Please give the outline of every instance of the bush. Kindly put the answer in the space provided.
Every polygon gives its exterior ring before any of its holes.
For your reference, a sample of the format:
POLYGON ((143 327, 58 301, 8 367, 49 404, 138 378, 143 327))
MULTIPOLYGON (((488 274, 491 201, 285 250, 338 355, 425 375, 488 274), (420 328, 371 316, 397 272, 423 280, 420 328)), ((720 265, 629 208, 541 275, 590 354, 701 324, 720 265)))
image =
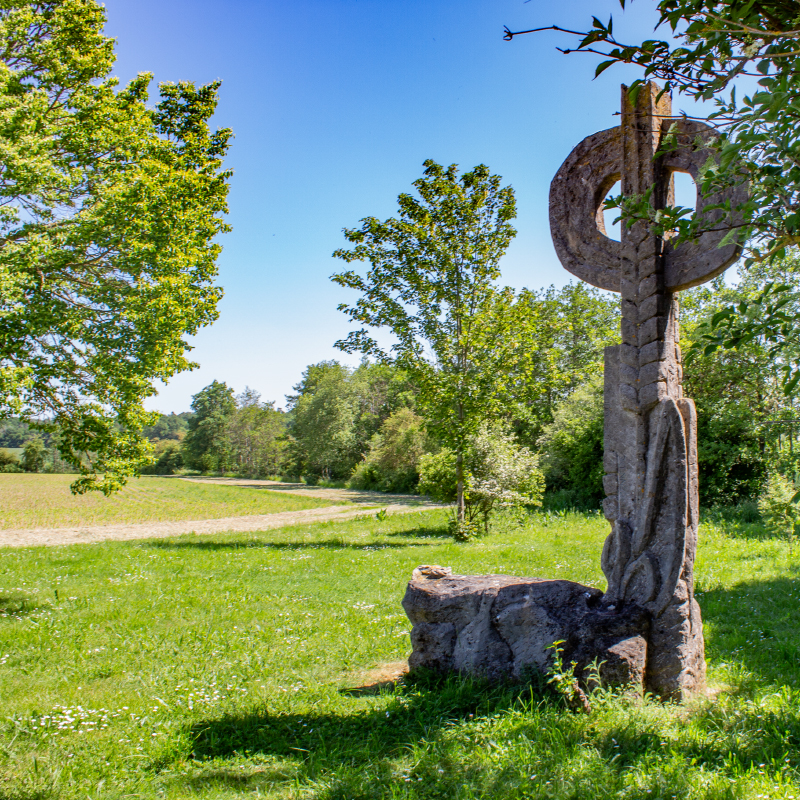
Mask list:
MULTIPOLYGON (((465 455, 465 469, 466 489, 465 493, 466 519, 462 522, 455 520, 450 527, 451 534, 460 542, 488 533, 491 514, 497 509, 540 505, 544 489, 544 478, 538 467, 538 457, 527 448, 519 445, 511 432, 502 427, 483 423, 470 440, 465 455)), ((456 497, 456 456, 451 450, 444 450, 437 454, 423 457, 420 464, 420 491, 441 502, 453 502, 456 497)))
POLYGON ((603 488, 603 440, 604 430, 603 379, 600 375, 579 387, 555 410, 553 422, 546 426, 538 442, 539 449, 542 454, 542 466, 548 491, 555 492, 566 490, 572 494, 572 506, 576 508, 597 508, 605 495, 603 488))
POLYGON ((401 493, 413 493, 418 489, 420 461, 431 447, 424 429, 424 420, 410 409, 401 408, 389 416, 369 442, 369 450, 363 461, 357 465, 348 483, 351 488, 401 493))
POLYGON ((41 439, 37 437, 30 440, 25 444, 22 461, 22 465, 25 471, 38 473, 43 471, 45 465, 46 453, 45 445, 41 439))
POLYGON ((5 449, 0 449, 0 473, 17 473, 24 472, 16 455, 5 449))
POLYGON ((160 441, 155 443, 155 460, 141 470, 141 474, 152 475, 170 475, 175 474, 184 468, 184 458, 180 443, 173 440, 160 441))
POLYGON ((457 491, 456 470, 456 454, 447 448, 436 454, 427 454, 421 458, 419 467, 420 475, 418 490, 432 499, 441 503, 455 503, 457 491))

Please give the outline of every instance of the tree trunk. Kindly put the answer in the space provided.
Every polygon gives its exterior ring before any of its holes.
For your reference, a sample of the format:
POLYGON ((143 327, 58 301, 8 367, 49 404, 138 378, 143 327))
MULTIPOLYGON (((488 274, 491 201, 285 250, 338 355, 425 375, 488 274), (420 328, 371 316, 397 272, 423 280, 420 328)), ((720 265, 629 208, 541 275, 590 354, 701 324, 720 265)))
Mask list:
POLYGON ((463 444, 459 442, 456 453, 456 467, 457 489, 457 519, 459 524, 463 523, 465 519, 464 479, 463 452, 463 444))

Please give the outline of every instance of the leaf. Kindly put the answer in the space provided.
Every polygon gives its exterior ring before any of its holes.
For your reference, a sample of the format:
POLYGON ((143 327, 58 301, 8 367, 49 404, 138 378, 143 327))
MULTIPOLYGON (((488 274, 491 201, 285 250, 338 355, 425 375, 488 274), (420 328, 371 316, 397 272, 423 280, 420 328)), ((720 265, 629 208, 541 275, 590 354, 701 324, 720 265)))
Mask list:
POLYGON ((596 67, 595 74, 595 78, 601 74, 607 69, 618 62, 615 60, 607 60, 602 62, 596 67))

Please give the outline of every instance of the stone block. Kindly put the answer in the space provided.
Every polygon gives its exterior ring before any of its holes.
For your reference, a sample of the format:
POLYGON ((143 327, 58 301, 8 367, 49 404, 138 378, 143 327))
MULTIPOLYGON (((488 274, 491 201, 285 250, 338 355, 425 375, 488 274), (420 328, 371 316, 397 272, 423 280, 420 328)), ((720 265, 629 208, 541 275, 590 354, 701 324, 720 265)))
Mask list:
POLYGON ((576 661, 578 678, 588 677, 592 661, 600 663, 600 677, 606 685, 634 685, 640 692, 643 687, 650 622, 647 613, 637 606, 604 606, 602 591, 569 581, 493 575, 470 576, 450 575, 440 578, 423 577, 410 583, 402 604, 413 624, 411 638, 413 651, 408 663, 412 671, 422 669, 480 675, 491 679, 520 678, 532 669, 546 673, 553 663, 555 642, 562 642, 564 664, 576 661))

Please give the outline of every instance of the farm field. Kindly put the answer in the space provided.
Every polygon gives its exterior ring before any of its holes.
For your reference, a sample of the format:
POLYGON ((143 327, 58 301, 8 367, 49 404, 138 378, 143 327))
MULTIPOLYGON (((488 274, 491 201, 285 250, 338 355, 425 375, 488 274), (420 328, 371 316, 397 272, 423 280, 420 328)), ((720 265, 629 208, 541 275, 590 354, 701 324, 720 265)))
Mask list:
POLYGON ((96 492, 74 497, 68 488, 75 479, 74 475, 18 474, 0 474, 0 529, 45 528, 171 521, 194 519, 212 519, 229 516, 266 514, 334 505, 332 501, 274 492, 257 487, 195 482, 171 478, 143 477, 131 480, 123 490, 107 498, 96 492))
POLYGON ((567 578, 603 587, 598 562, 607 524, 599 515, 532 514, 522 529, 510 524, 488 539, 460 546, 445 537, 446 512, 423 511, 402 516, 283 528, 271 532, 2 551, 0 585, 0 797, 14 799, 241 797, 344 799, 377 798, 697 798, 800 798, 800 632, 796 624, 800 555, 786 543, 765 538, 760 527, 734 524, 702 525, 697 587, 705 623, 712 698, 684 707, 595 695, 592 714, 571 713, 546 685, 491 688, 460 680, 374 687, 383 666, 403 660, 409 652, 408 623, 399 604, 411 570, 420 563, 447 564, 457 572, 489 572, 567 578))

